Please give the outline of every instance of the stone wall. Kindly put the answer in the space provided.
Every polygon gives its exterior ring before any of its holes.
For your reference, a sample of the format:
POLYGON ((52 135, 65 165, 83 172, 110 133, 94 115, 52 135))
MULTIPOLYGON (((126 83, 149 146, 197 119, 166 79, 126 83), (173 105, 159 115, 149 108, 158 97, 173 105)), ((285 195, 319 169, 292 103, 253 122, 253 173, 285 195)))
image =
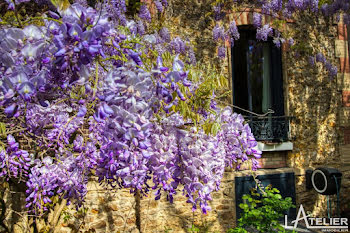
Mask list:
POLYGON ((348 194, 350 190, 350 72, 349 65, 350 67, 349 56, 349 33, 347 25, 346 26, 341 20, 338 25, 338 36, 335 42, 335 46, 336 56, 339 60, 340 66, 340 72, 338 75, 338 83, 337 90, 341 92, 342 96, 342 106, 339 110, 338 116, 339 122, 340 140, 340 146, 341 164, 342 162, 341 170, 343 174, 342 187, 343 191, 340 193, 342 194, 341 199, 345 201, 343 207, 343 213, 348 213, 347 217, 349 218, 350 212, 350 199, 348 194))

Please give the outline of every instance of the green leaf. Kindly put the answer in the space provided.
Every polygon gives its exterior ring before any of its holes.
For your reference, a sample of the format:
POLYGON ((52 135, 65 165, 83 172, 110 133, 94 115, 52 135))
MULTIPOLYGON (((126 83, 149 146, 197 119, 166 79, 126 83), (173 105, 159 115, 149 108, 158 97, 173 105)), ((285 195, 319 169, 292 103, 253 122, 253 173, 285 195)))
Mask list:
POLYGON ((211 129, 211 134, 215 136, 218 132, 220 129, 220 124, 218 123, 213 123, 211 129))
POLYGON ((50 0, 53 5, 60 11, 65 11, 70 5, 69 1, 67 0, 50 0))
POLYGON ((0 134, 6 136, 7 136, 6 133, 6 124, 2 122, 0 122, 0 134))

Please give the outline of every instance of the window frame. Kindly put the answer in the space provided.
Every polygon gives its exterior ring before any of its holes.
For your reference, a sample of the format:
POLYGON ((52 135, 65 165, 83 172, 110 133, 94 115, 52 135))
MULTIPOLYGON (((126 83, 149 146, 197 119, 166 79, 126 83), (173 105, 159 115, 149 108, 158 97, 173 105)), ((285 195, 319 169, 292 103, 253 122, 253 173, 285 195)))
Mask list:
MULTIPOLYGON (((285 115, 285 103, 284 86, 286 85, 284 82, 284 75, 282 55, 282 49, 276 47, 273 42, 271 37, 268 41, 262 43, 268 43, 270 51, 270 75, 269 80, 271 84, 270 88, 271 98, 271 108, 274 112, 273 114, 269 114, 264 117, 258 117, 253 114, 248 114, 244 111, 239 111, 239 109, 235 109, 235 111, 241 113, 252 128, 252 131, 257 140, 261 142, 290 142, 290 121, 292 118, 285 115)), ((234 106, 242 108, 242 106, 237 105, 236 101, 237 97, 235 90, 235 67, 235 60, 237 55, 235 52, 235 45, 237 47, 241 44, 239 40, 231 47, 230 54, 230 79, 232 91, 232 103, 234 106)), ((256 40, 256 29, 251 25, 238 26, 241 36, 240 40, 243 38, 247 40, 256 40)), ((243 107, 243 109, 255 111, 253 109, 248 109, 243 107)), ((248 79, 248 74, 244 76, 248 79)), ((247 63, 245 63, 245 67, 247 68, 247 63)), ((248 92, 248 86, 245 91, 248 92)), ((247 44, 247 41, 242 44, 247 44)), ((243 59, 246 59, 245 55, 243 59)), ((239 59, 242 59, 240 56, 239 59)), ((247 51, 246 47, 245 51, 247 51)))
MULTIPOLYGON (((277 48, 273 43, 271 38, 266 42, 262 43, 268 43, 270 51, 270 77, 271 89, 270 87, 271 95, 271 108, 274 112, 273 116, 285 116, 285 109, 284 107, 285 103, 283 79, 283 72, 282 53, 281 48, 277 48)), ((235 50, 240 43, 240 41, 245 34, 250 34, 246 38, 255 40, 256 30, 253 26, 243 26, 238 27, 242 38, 235 42, 235 45, 231 47, 230 65, 231 73, 230 78, 231 82, 232 94, 232 101, 233 105, 237 105, 239 107, 243 107, 238 105, 237 104, 235 94, 235 50)), ((246 89, 247 95, 253 95, 252 93, 248 93, 250 90, 246 89)), ((244 108, 247 110, 254 112, 254 109, 244 108)))

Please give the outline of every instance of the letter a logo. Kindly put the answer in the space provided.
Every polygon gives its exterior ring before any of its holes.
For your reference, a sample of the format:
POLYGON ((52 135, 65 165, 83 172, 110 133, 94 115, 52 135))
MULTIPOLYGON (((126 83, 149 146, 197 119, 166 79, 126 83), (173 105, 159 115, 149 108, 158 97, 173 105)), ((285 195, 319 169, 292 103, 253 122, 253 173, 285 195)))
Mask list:
POLYGON ((294 221, 294 228, 297 228, 299 220, 303 220, 303 218, 307 228, 309 228, 309 226, 307 218, 308 217, 305 212, 303 207, 302 204, 301 204, 299 208, 299 210, 296 218, 293 222, 292 220, 292 224, 294 221), (300 216, 302 213, 303 217, 301 219, 300 216))

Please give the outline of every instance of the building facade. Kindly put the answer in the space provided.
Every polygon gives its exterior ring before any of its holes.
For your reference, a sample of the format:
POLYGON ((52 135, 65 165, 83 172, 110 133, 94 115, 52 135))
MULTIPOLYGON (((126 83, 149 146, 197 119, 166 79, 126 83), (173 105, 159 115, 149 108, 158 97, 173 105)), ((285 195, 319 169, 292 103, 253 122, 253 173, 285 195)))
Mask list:
MULTIPOLYGON (((204 13, 211 11, 210 1, 189 0, 187 1, 171 0, 165 16, 164 25, 169 27, 173 35, 179 35, 191 41, 200 62, 215 65, 227 78, 232 95, 227 99, 227 103, 259 114, 259 116, 243 111, 259 143, 259 147, 264 153, 259 161, 261 169, 254 173, 266 184, 270 183, 279 189, 284 196, 291 196, 298 207, 302 203, 305 209, 321 217, 326 215, 327 208, 326 197, 318 194, 312 189, 306 189, 306 170, 321 167, 335 167, 343 173, 342 185, 340 191, 342 212, 350 211, 350 198, 347 194, 350 190, 350 68, 347 26, 342 21, 317 19, 310 15, 305 14, 298 20, 286 22, 284 30, 290 30, 298 48, 284 46, 280 49, 276 48, 271 41, 262 43, 255 40, 252 27, 254 9, 248 8, 239 12, 227 12, 230 20, 235 19, 241 33, 241 38, 233 48, 227 46, 226 59, 216 59, 217 47, 212 38, 212 29, 215 24, 211 16, 204 13), (313 66, 309 64, 308 53, 302 53, 303 49, 314 54, 320 52, 324 53, 330 61, 338 67, 338 76, 331 79, 322 65, 317 63, 313 66), (269 109, 274 111, 267 115, 269 109)), ((60 232, 99 232, 142 232, 146 233, 167 232, 187 232, 192 225, 199 227, 203 232, 224 232, 235 225, 240 212, 238 206, 241 201, 241 197, 254 183, 250 170, 242 168, 241 171, 226 170, 221 186, 221 190, 212 194, 213 200, 211 204, 212 210, 205 216, 198 210, 192 213, 191 206, 180 193, 174 198, 174 204, 170 204, 163 195, 159 201, 154 201, 154 196, 144 197, 135 196, 127 190, 110 190, 91 181, 85 203, 86 212, 67 211, 63 214, 70 217, 61 218, 60 232)), ((7 217, 13 224, 13 229, 17 232, 25 232, 30 223, 20 218, 13 212, 9 211, 7 217)), ((7 194, 7 199, 13 210, 20 211, 17 203, 24 202, 24 198, 15 192, 7 194)), ((272 17, 265 16, 263 22, 273 22, 272 17)), ((330 196, 334 206, 336 206, 336 196, 330 196)))

